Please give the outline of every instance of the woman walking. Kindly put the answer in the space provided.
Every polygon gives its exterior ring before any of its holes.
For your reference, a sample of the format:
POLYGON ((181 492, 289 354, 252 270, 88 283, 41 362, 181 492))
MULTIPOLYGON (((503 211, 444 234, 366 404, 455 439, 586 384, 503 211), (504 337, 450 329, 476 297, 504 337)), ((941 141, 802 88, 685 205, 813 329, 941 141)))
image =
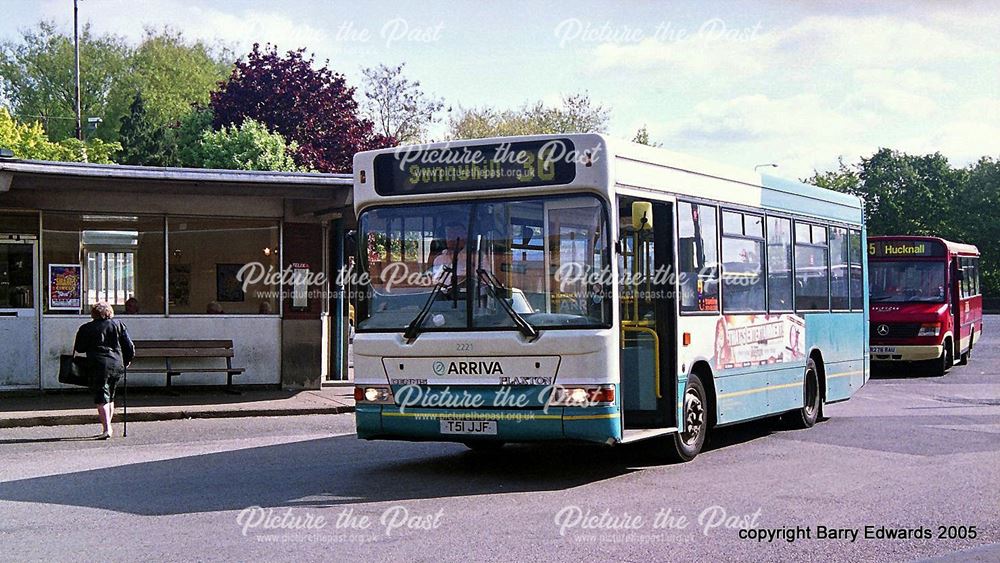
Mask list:
POLYGON ((114 411, 114 400, 116 388, 122 373, 130 364, 134 357, 135 349, 124 324, 114 318, 114 309, 105 302, 99 302, 92 307, 91 312, 92 321, 81 326, 76 335, 74 350, 87 356, 90 385, 103 429, 100 439, 107 439, 113 437, 113 429, 111 423, 114 411))

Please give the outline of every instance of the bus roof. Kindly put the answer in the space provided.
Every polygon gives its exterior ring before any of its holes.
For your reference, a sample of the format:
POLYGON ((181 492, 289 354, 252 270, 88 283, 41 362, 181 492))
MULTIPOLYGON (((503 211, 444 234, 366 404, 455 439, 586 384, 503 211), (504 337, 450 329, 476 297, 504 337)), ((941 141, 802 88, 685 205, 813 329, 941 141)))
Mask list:
MULTIPOLYGON (((529 141, 570 139, 579 151, 590 150, 594 152, 593 166, 578 164, 577 180, 581 183, 595 180, 612 181, 617 189, 638 189, 653 192, 678 194, 775 211, 793 213, 858 225, 863 224, 863 208, 861 200, 854 196, 767 174, 763 174, 655 147, 646 146, 597 134, 563 134, 488 138, 434 143, 411 147, 416 150, 430 150, 529 141)), ((355 204, 359 209, 377 197, 371 183, 360 179, 362 172, 371 177, 375 155, 406 150, 398 147, 358 153, 354 158, 355 204)), ((427 195, 431 198, 443 198, 442 194, 427 195)))
POLYGON ((614 139, 607 139, 608 151, 616 157, 615 176, 619 183, 624 182, 659 191, 667 191, 739 204, 746 204, 778 212, 791 212, 860 225, 863 221, 863 205, 861 199, 855 196, 768 174, 762 174, 660 148, 614 139), (726 182, 710 184, 698 181, 696 177, 709 178, 726 182), (671 170, 680 174, 670 174, 671 170))
POLYGON ((979 256, 980 252, 976 246, 970 244, 954 242, 939 237, 920 235, 883 235, 879 236, 868 236, 869 242, 888 241, 931 241, 943 244, 948 250, 949 254, 954 254, 970 256, 979 256))

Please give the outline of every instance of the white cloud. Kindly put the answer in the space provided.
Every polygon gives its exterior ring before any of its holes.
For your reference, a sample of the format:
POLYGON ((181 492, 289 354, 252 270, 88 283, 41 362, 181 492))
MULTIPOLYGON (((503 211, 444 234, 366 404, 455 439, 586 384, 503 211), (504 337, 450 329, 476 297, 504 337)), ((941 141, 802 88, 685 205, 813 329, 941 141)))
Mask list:
POLYGON ((778 175, 793 178, 808 177, 816 169, 823 170, 835 167, 839 156, 851 161, 874 151, 875 145, 863 138, 871 126, 866 117, 827 104, 822 97, 814 94, 802 94, 781 98, 772 98, 762 95, 741 96, 726 100, 712 100, 698 103, 689 116, 666 123, 650 124, 651 135, 656 139, 663 139, 668 147, 710 159, 749 168, 762 163, 779 163, 778 175))
POLYGON ((961 162, 996 153, 1000 138, 1000 103, 988 97, 967 103, 973 96, 995 93, 991 60, 1000 54, 994 41, 984 39, 984 31, 998 26, 973 25, 968 33, 958 26, 959 17, 920 18, 914 15, 816 15, 803 18, 783 28, 767 28, 749 41, 726 40, 663 44, 648 39, 634 44, 606 43, 592 50, 601 71, 634 69, 658 84, 676 85, 673 118, 650 122, 650 133, 675 149, 749 166, 763 162, 780 162, 782 175, 797 177, 809 175, 813 168, 825 169, 835 166, 838 155, 852 162, 882 146, 927 153, 939 150, 961 162))
POLYGON ((863 125, 854 117, 839 113, 816 94, 803 94, 777 99, 758 94, 742 96, 727 100, 710 100, 698 103, 690 116, 676 121, 665 127, 665 133, 690 139, 697 138, 712 142, 752 142, 771 137, 789 137, 802 136, 835 138, 855 134, 863 130, 863 125))
POLYGON ((897 145, 900 149, 920 154, 936 152, 940 152, 946 156, 956 165, 964 165, 974 162, 983 156, 1000 157, 1000 99, 992 98, 977 98, 966 102, 945 121, 936 126, 926 134, 901 140, 897 145))
MULTIPOLYGON (((142 38, 146 27, 160 28, 166 25, 183 32, 187 37, 205 40, 211 44, 220 39, 225 45, 237 48, 237 56, 247 52, 255 42, 263 44, 270 42, 283 51, 305 46, 322 58, 329 57, 337 51, 336 43, 327 31, 311 25, 308 20, 294 18, 285 13, 251 8, 239 10, 230 10, 214 7, 210 4, 201 6, 178 0, 141 1, 124 2, 117 0, 89 0, 80 5, 80 22, 89 22, 95 31, 112 33, 125 36, 128 40, 137 41, 142 38)), ((63 0, 51 0, 40 7, 41 17, 54 19, 59 23, 72 26, 71 14, 63 0)))

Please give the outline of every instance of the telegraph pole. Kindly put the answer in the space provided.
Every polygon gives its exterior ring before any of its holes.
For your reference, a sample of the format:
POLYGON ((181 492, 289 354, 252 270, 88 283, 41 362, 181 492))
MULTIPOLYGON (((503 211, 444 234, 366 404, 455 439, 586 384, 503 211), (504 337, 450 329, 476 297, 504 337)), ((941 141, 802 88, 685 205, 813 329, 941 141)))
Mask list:
POLYGON ((73 4, 74 18, 74 36, 75 84, 76 133, 76 138, 82 141, 83 137, 81 105, 80 70, 80 55, 79 44, 78 21, 78 0, 74 0, 73 4))

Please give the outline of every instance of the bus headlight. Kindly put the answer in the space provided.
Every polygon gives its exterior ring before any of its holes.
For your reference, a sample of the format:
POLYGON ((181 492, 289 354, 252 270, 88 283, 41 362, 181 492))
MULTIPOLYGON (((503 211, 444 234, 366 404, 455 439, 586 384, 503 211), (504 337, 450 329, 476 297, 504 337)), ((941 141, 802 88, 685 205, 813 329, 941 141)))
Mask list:
POLYGON ((597 406, 609 406, 614 404, 615 400, 615 390, 614 386, 607 386, 588 387, 566 387, 556 386, 549 401, 550 405, 559 406, 590 407, 597 406))
POLYGON ((391 388, 387 386, 356 386, 354 394, 356 402, 362 402, 378 404, 393 404, 394 400, 391 388))
POLYGON ((940 335, 941 331, 941 323, 923 323, 920 328, 917 335, 919 337, 936 337, 940 335))

